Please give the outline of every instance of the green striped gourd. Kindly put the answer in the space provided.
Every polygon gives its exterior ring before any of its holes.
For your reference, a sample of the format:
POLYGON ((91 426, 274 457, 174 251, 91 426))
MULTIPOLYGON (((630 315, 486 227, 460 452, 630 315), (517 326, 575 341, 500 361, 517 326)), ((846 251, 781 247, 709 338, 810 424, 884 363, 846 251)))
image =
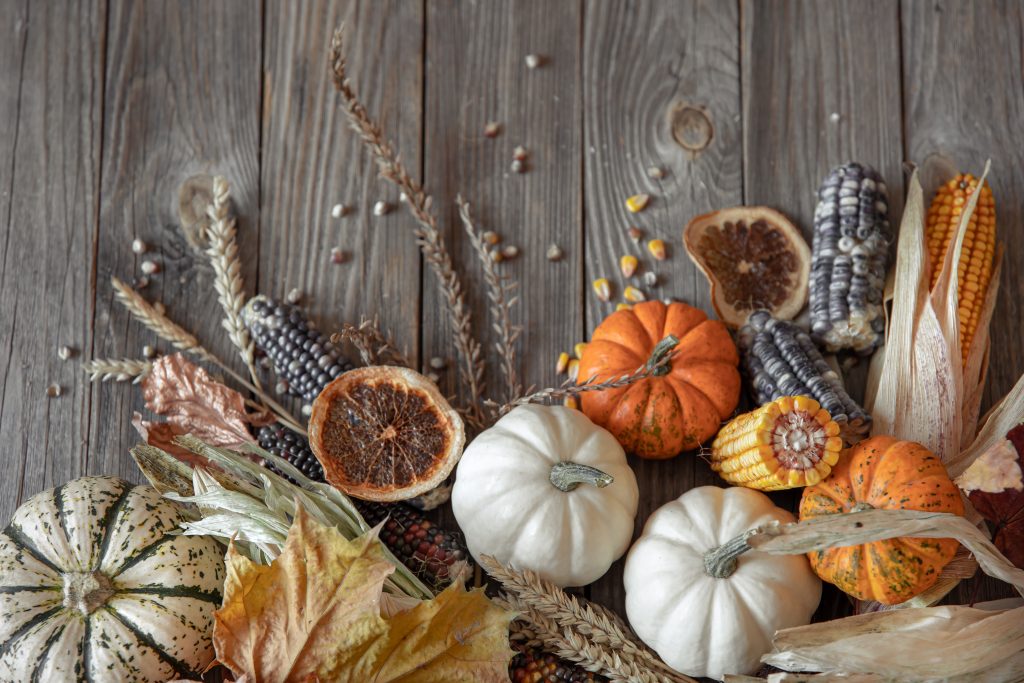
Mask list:
POLYGON ((173 534, 183 519, 182 509, 149 486, 136 486, 112 477, 84 477, 33 496, 16 511, 10 524, 0 535, 0 682, 153 682, 179 678, 196 678, 214 657, 211 640, 215 610, 219 607, 224 576, 223 550, 213 538, 173 534))

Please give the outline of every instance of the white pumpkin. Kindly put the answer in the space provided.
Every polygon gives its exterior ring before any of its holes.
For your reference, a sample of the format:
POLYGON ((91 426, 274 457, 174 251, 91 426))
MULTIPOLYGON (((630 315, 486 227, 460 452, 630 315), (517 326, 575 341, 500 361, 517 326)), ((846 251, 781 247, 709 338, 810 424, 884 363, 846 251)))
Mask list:
POLYGON ((213 538, 172 534, 182 520, 182 509, 149 486, 136 486, 112 477, 84 477, 33 496, 16 511, 8 527, 0 535, 0 682, 153 682, 179 678, 197 678, 214 657, 211 639, 215 610, 220 606, 224 572, 223 550, 213 538))
POLYGON ((556 406, 524 405, 513 410, 470 443, 459 463, 451 499, 455 515, 472 556, 491 555, 504 564, 534 571, 559 586, 584 586, 601 577, 615 560, 625 554, 631 540, 639 496, 637 484, 621 446, 609 432, 597 426, 577 410, 556 406))
POLYGON ((804 555, 770 555, 749 549, 742 537, 749 529, 775 521, 786 523, 795 521, 792 514, 775 506, 767 496, 749 488, 696 487, 655 511, 628 555, 624 575, 627 617, 635 633, 677 671, 690 675, 720 679, 726 674, 749 674, 759 667, 760 657, 771 650, 771 638, 776 630, 807 624, 820 601, 821 585, 804 555))

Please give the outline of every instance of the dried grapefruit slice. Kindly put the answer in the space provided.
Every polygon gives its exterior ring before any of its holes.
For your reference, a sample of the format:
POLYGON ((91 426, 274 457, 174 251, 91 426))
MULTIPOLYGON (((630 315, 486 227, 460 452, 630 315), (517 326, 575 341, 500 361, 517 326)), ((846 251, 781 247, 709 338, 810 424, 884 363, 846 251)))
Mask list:
POLYGON ((314 402, 309 424, 309 439, 312 450, 323 467, 327 481, 351 496, 365 500, 385 502, 407 499, 427 492, 443 482, 460 458, 466 440, 462 419, 427 378, 405 367, 361 367, 344 373, 327 385, 314 402))
POLYGON ((776 319, 792 319, 800 312, 807 300, 810 265, 810 250, 799 230, 781 213, 771 208, 754 206, 724 209, 696 217, 684 228, 683 239, 689 256, 710 282, 712 303, 720 319, 733 328, 742 326, 750 312, 760 309, 769 310, 776 319))

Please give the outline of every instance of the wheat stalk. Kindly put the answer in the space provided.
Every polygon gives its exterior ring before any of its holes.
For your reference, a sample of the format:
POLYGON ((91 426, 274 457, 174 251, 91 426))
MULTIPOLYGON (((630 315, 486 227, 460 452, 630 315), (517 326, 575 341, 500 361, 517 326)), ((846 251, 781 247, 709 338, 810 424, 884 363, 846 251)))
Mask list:
POLYGON ((358 325, 346 323, 340 332, 332 335, 331 342, 337 345, 347 342, 356 348, 364 365, 373 365, 390 364, 405 367, 411 367, 409 360, 397 347, 391 338, 380 330, 378 320, 362 319, 358 325))
POLYGON ((273 399, 261 388, 256 386, 237 373, 221 360, 201 345, 196 337, 172 321, 162 312, 143 298, 138 292, 116 277, 112 277, 111 281, 117 298, 139 322, 176 348, 191 354, 204 361, 214 364, 244 387, 255 394, 270 411, 274 413, 280 422, 294 431, 305 436, 307 431, 293 419, 289 411, 273 399))
POLYGON ((455 345, 460 359, 459 376, 468 394, 466 410, 474 422, 483 423, 481 400, 483 389, 484 361, 479 343, 472 334, 471 315, 465 304, 463 288, 432 211, 432 202, 418 182, 412 179, 386 139, 379 125, 372 120, 354 90, 346 74, 346 61, 343 50, 342 27, 333 32, 329 56, 334 85, 344 101, 344 110, 350 126, 370 149, 377 163, 380 176, 396 185, 405 195, 405 203, 418 225, 414 232, 419 249, 438 280, 438 287, 445 300, 448 317, 455 334, 455 345))
POLYGON ((583 603, 530 570, 519 571, 503 565, 490 556, 481 556, 480 563, 490 576, 500 583, 505 592, 496 599, 499 604, 519 613, 519 618, 529 624, 534 637, 558 656, 580 664, 591 671, 599 672, 615 681, 695 683, 694 679, 678 673, 666 665, 651 651, 635 639, 618 616, 601 606, 590 602, 583 603))
POLYGON ((134 384, 138 383, 148 374, 152 367, 152 362, 134 359, 114 359, 104 358, 102 359, 94 359, 83 363, 82 369, 90 375, 90 381, 106 381, 125 382, 130 381, 134 384))
POLYGON ((674 349, 680 340, 670 334, 657 344, 647 362, 629 374, 597 382, 594 376, 579 384, 573 384, 570 379, 562 387, 544 389, 516 399, 500 407, 499 414, 503 414, 520 405, 531 403, 549 402, 594 391, 602 391, 624 387, 646 379, 664 374, 675 354, 674 349))
POLYGON ((254 384, 260 386, 254 359, 254 344, 242 317, 242 311, 246 303, 236 236, 236 221, 229 211, 229 185, 223 177, 218 176, 213 179, 212 188, 213 200, 206 210, 211 222, 206 231, 208 242, 206 253, 215 272, 215 286, 220 304, 224 312, 223 326, 231 341, 238 350, 254 384))
POLYGON ((487 244, 475 225, 470 212, 470 205, 459 195, 455 201, 459 208, 459 215, 471 243, 482 265, 488 292, 493 329, 498 336, 495 346, 501 361, 501 370, 505 384, 504 395, 504 403, 510 403, 522 394, 523 390, 517 375, 515 344, 522 331, 522 327, 511 324, 511 308, 519 301, 513 292, 517 285, 508 277, 498 273, 495 262, 488 251, 487 244))

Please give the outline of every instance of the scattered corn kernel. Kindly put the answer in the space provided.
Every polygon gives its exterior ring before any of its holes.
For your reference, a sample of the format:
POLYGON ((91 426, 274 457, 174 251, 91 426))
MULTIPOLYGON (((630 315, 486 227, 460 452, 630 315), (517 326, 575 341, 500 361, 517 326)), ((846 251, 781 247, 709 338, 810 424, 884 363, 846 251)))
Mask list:
POLYGON ((648 250, 655 259, 659 261, 665 260, 667 255, 666 248, 664 241, 660 239, 654 239, 649 241, 647 246, 648 250))
POLYGON ((620 259, 620 269, 623 276, 627 278, 631 277, 635 274, 639 264, 637 257, 628 254, 622 256, 620 259))
POLYGON ((622 302, 618 302, 615 309, 617 311, 630 310, 632 309, 632 305, 622 302))
POLYGON ((642 291, 632 286, 627 286, 623 292, 623 297, 628 301, 632 303, 642 302, 646 300, 646 297, 642 291))
POLYGON ((563 405, 568 408, 578 410, 580 406, 577 397, 571 395, 566 397, 563 401, 563 405))
POLYGON ((568 363, 567 367, 568 377, 571 381, 575 382, 577 380, 579 373, 579 367, 580 363, 578 359, 571 359, 568 363))
POLYGON ((574 345, 574 354, 576 358, 581 359, 585 350, 587 346, 587 342, 579 342, 574 345))
POLYGON ((569 360, 569 354, 565 352, 560 353, 556 362, 555 370, 557 374, 561 374, 565 372, 568 366, 569 360))
POLYGON ((632 213, 637 213, 642 211, 646 208, 650 201, 650 194, 642 193, 631 196, 627 199, 625 203, 628 210, 632 213))
POLYGON ((641 240, 644 234, 643 230, 634 226, 629 227, 627 232, 630 238, 637 242, 641 240))
POLYGON ((562 259, 564 255, 563 249, 556 244, 551 244, 548 248, 546 254, 548 261, 558 261, 562 259))
POLYGON ((593 288, 596 295, 600 301, 607 302, 611 300, 611 285, 607 278, 599 278, 593 281, 593 288))
POLYGON ((499 236, 495 231, 489 230, 482 233, 482 238, 484 242, 492 246, 498 244, 501 240, 500 234, 499 236))

